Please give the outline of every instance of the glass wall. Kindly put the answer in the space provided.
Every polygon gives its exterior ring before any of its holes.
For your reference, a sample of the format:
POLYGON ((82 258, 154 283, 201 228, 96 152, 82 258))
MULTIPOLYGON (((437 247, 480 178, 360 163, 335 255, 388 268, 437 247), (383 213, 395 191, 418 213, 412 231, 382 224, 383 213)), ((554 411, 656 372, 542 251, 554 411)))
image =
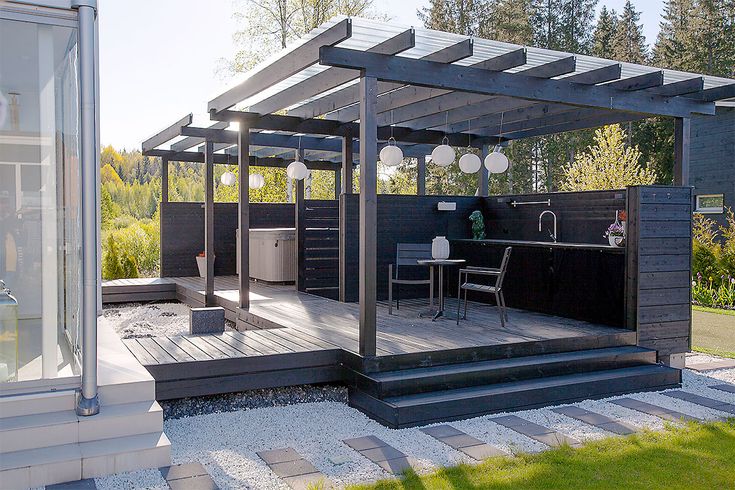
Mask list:
POLYGON ((67 25, 41 24, 5 18, 0 11, 0 277, 17 301, 17 335, 5 320, 0 337, 0 381, 24 381, 78 374, 79 337, 81 277, 81 229, 79 148, 80 142, 77 30, 67 25))

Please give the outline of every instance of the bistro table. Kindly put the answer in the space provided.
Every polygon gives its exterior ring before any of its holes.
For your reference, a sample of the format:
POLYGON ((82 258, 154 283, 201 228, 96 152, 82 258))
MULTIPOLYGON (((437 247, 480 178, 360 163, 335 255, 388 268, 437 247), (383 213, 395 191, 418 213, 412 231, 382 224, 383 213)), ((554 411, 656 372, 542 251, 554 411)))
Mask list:
POLYGON ((420 313, 419 316, 423 317, 427 316, 431 316, 433 320, 443 316, 447 318, 454 319, 456 320, 456 315, 448 312, 445 313, 444 296, 444 267, 464 264, 466 261, 462 259, 425 259, 421 260, 417 260, 417 264, 429 266, 431 268, 438 267, 438 272, 439 290, 438 288, 439 304, 438 309, 435 309, 433 303, 428 310, 420 313))

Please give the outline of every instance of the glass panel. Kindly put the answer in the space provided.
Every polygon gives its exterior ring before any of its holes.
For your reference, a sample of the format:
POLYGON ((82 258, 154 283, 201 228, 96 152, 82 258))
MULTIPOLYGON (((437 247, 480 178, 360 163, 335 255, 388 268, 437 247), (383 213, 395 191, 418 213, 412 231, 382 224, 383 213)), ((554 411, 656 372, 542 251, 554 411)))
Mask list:
POLYGON ((80 275, 79 142, 78 100, 77 33, 74 28, 0 19, 0 104, 5 110, 0 109, 0 275, 18 302, 18 360, 0 360, 0 374, 3 362, 17 362, 17 380, 21 381, 77 374, 77 366, 72 357, 78 340, 80 275))
POLYGON ((719 213, 723 212, 724 204, 724 195, 720 194, 715 195, 701 195, 697 196, 697 211, 702 212, 708 212, 719 213))

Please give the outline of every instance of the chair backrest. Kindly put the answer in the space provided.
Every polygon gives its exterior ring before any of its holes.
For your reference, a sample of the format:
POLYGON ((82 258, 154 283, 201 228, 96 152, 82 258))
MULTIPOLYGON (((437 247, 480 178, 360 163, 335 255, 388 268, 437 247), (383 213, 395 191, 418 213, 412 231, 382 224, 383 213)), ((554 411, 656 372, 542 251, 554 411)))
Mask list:
POLYGON ((496 286, 499 290, 501 288, 506 274, 508 264, 512 249, 512 247, 507 247, 504 252, 502 260, 500 266, 500 273, 497 280, 496 286))
POLYGON ((398 243, 396 249, 396 274, 400 266, 417 266, 417 260, 424 260, 432 258, 432 246, 430 243, 426 244, 420 243, 398 243))

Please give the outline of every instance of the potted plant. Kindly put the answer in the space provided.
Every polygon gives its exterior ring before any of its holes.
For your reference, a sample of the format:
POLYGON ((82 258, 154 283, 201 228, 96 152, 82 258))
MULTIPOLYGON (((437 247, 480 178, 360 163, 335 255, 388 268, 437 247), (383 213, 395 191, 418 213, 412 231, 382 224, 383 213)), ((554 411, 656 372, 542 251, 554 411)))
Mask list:
POLYGON ((200 252, 196 258, 198 268, 200 276, 200 277, 204 278, 206 275, 206 256, 205 252, 200 252))
POLYGON ((604 236, 608 238, 609 244, 611 246, 616 246, 618 247, 623 245, 625 237, 625 231, 623 226, 616 222, 610 225, 604 235, 604 236))

